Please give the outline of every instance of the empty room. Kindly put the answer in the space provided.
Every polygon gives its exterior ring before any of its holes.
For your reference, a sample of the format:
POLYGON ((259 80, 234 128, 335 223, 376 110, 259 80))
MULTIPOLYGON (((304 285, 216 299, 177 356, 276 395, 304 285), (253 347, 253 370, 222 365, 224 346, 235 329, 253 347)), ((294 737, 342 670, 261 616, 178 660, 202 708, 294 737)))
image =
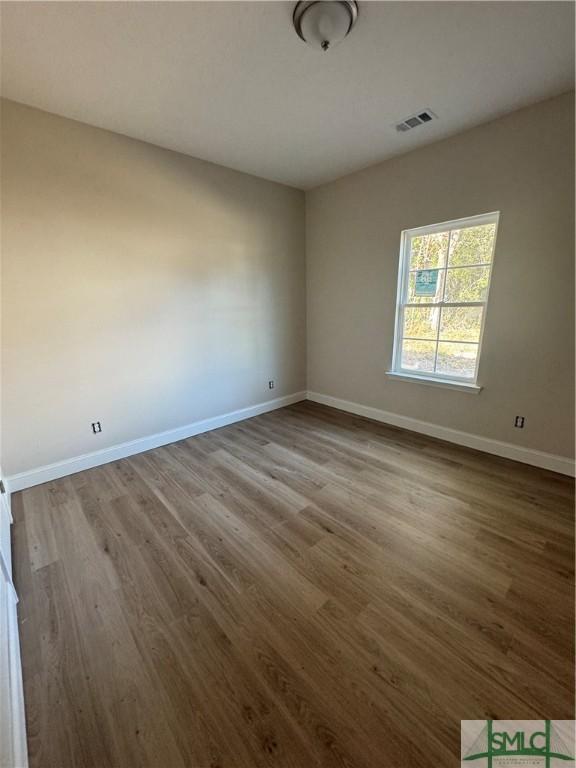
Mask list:
POLYGON ((575 182, 575 5, 572 1, 225 1, 0 1, 1 54, 0 147, 0 768, 574 768, 575 182))

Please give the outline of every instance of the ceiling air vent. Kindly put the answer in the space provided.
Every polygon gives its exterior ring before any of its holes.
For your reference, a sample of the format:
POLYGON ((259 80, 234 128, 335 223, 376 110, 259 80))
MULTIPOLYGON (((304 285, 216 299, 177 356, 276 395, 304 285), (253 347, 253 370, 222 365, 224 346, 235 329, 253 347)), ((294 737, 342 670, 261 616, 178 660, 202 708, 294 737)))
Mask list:
POLYGON ((438 118, 429 108, 411 116, 398 123, 395 127, 398 132, 405 132, 438 118))

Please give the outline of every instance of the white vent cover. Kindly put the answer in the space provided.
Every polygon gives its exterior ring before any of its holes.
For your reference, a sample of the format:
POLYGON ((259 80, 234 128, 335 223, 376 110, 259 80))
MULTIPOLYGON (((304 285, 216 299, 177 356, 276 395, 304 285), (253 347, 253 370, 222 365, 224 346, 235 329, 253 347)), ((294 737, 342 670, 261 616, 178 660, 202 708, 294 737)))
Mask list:
POLYGON ((437 118, 437 115, 429 109, 425 109, 411 116, 396 124, 395 127, 398 132, 404 132, 417 127, 423 124, 428 123, 437 118))

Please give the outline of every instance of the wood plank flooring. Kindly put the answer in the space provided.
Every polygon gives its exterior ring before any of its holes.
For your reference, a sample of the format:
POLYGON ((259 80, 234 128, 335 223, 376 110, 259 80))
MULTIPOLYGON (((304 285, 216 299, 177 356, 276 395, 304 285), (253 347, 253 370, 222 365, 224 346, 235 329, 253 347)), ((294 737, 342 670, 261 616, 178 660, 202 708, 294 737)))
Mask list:
POLYGON ((449 768, 460 764, 460 719, 503 718, 573 718, 573 485, 570 479, 306 403, 300 404, 14 495, 14 547, 31 768, 449 768))

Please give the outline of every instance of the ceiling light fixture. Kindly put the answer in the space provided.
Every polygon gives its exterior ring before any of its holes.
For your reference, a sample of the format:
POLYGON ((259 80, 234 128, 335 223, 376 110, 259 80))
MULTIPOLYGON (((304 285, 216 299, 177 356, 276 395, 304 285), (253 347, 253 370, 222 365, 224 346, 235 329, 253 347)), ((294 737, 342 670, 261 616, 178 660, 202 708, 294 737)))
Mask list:
POLYGON ((293 14, 293 23, 297 33, 301 39, 313 47, 323 51, 327 51, 343 40, 349 33, 357 20, 358 12, 358 3, 354 0, 301 0, 295 6, 293 14))

